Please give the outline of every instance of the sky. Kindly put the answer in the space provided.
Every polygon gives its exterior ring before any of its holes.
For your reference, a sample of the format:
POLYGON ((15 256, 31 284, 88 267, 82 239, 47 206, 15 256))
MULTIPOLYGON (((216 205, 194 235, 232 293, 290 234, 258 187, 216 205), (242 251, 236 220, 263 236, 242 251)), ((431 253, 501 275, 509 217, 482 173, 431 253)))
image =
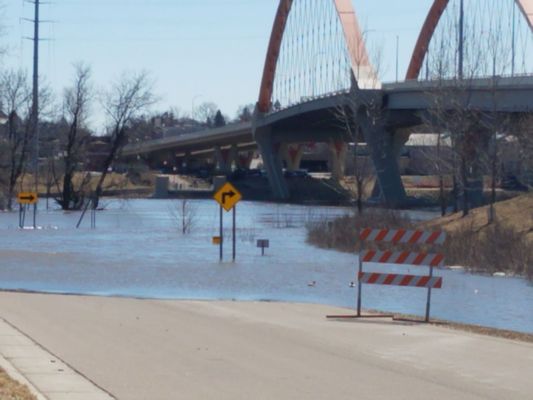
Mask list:
MULTIPOLYGON (((41 78, 56 92, 56 98, 60 97, 63 89, 73 80, 73 63, 82 62, 91 65, 94 87, 103 89, 119 78, 124 71, 148 71, 155 83, 155 93, 161 98, 154 110, 166 110, 174 106, 187 114, 203 102, 215 102, 225 114, 234 117, 239 106, 256 102, 271 29, 279 0, 52 0, 41 7, 41 18, 49 22, 42 23, 41 36, 45 39, 41 44, 41 78)), ((395 77, 396 37, 399 36, 400 77, 404 76, 418 34, 432 2, 431 0, 353 0, 360 24, 370 40, 381 45, 384 51, 383 81, 393 81, 395 77)), ((0 0, 3 6, 5 36, 0 39, 8 46, 8 53, 3 62, 4 66, 27 69, 31 75, 32 55, 32 42, 24 38, 32 36, 32 24, 23 18, 33 19, 33 5, 22 0, 0 0)), ((102 129, 105 120, 96 107, 91 123, 95 129, 102 129)))

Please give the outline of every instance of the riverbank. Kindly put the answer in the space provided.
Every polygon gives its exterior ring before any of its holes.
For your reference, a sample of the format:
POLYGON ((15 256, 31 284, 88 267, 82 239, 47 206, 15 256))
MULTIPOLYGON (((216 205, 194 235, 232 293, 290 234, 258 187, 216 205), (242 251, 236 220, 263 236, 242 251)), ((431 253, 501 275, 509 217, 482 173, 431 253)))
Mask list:
POLYGON ((248 399, 294 398, 319 399, 330 397, 337 399, 352 399, 355 393, 362 399, 390 398, 401 399, 458 399, 501 398, 529 399, 533 387, 530 378, 530 359, 533 349, 531 344, 461 332, 432 326, 386 320, 342 321, 325 319, 328 314, 345 314, 347 310, 321 305, 256 302, 169 301, 9 293, 0 293, 0 308, 3 317, 70 366, 119 399, 175 399, 178 392, 182 398, 248 399))
MULTIPOLYGON (((512 199, 496 203, 494 207, 494 221, 489 223, 489 206, 474 209, 465 217, 459 213, 420 222, 413 220, 401 212, 377 209, 366 209, 362 215, 348 215, 332 221, 319 221, 308 226, 308 242, 319 247, 353 253, 361 247, 358 237, 358 232, 366 227, 438 230, 445 230, 448 234, 448 239, 439 251, 445 253, 447 265, 459 265, 471 272, 491 274, 526 277, 533 281, 533 194, 525 194, 512 199)), ((421 250, 435 250, 423 248, 421 250)))

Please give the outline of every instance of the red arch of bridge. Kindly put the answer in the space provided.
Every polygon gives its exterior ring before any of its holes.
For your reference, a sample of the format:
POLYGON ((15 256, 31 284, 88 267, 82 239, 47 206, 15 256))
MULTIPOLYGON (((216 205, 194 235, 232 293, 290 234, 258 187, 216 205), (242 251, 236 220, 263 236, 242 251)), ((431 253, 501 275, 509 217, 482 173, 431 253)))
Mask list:
MULTIPOLYGON (((418 79, 431 39, 444 12, 449 3, 449 0, 435 0, 431 8, 423 26, 414 50, 406 76, 406 80, 414 80, 418 79)), ((531 29, 533 30, 533 0, 515 0, 515 1, 527 20, 531 29)))
MULTIPOLYGON (((258 103, 258 107, 259 111, 264 113, 269 111, 270 107, 277 64, 284 34, 288 19, 294 0, 280 0, 272 31, 264 68, 258 103)), ((368 54, 365 46, 364 41, 351 0, 331 0, 335 5, 343 30, 344 35, 348 48, 352 64, 352 68, 364 66, 370 66, 368 54)))

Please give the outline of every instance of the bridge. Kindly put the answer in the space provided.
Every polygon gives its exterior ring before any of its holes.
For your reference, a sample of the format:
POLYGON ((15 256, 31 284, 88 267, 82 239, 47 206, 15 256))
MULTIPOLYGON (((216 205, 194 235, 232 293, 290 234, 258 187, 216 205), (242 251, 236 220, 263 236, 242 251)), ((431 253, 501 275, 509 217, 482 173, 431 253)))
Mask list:
POLYGON ((366 48, 364 35, 359 26, 351 0, 331 0, 320 2, 304 0, 281 0, 272 31, 253 121, 174 137, 127 145, 122 153, 127 157, 158 153, 177 159, 213 155, 222 169, 230 167, 233 162, 245 166, 250 158, 250 150, 259 149, 274 196, 281 199, 289 198, 290 194, 282 170, 284 161, 289 169, 298 167, 304 143, 315 142, 327 143, 333 155, 332 175, 341 178, 348 142, 365 142, 369 146, 377 178, 376 192, 389 206, 402 206, 407 200, 398 167, 398 156, 410 133, 418 127, 430 125, 434 129, 444 131, 463 129, 449 122, 468 118, 468 128, 480 138, 475 146, 481 152, 486 146, 487 121, 505 117, 515 121, 533 112, 533 0, 435 0, 419 35, 404 82, 384 84, 379 80, 379 65, 373 62, 366 48), (449 43, 451 36, 458 36, 457 47, 449 43))

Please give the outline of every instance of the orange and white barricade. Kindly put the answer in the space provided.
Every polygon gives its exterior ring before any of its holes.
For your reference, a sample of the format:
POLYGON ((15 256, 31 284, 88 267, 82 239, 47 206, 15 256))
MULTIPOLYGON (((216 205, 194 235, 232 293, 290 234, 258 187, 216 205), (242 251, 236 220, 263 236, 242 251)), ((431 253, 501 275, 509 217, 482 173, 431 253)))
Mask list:
MULTIPOLYGON (((444 255, 438 253, 434 254, 419 252, 401 251, 403 252, 366 250, 361 250, 359 257, 359 269, 357 277, 358 282, 357 317, 361 317, 362 289, 362 284, 381 285, 387 285, 409 287, 426 288, 428 292, 426 310, 425 321, 429 322, 430 316, 431 294, 432 289, 442 289, 443 278, 433 276, 434 268, 444 266, 444 255), (393 264, 402 265, 425 266, 429 267, 429 276, 422 276, 363 272, 363 263, 393 264)), ((363 242, 386 243, 393 245, 403 244, 410 245, 442 245, 446 238, 446 233, 441 231, 431 232, 416 230, 392 229, 368 229, 361 230, 359 238, 363 242)))

